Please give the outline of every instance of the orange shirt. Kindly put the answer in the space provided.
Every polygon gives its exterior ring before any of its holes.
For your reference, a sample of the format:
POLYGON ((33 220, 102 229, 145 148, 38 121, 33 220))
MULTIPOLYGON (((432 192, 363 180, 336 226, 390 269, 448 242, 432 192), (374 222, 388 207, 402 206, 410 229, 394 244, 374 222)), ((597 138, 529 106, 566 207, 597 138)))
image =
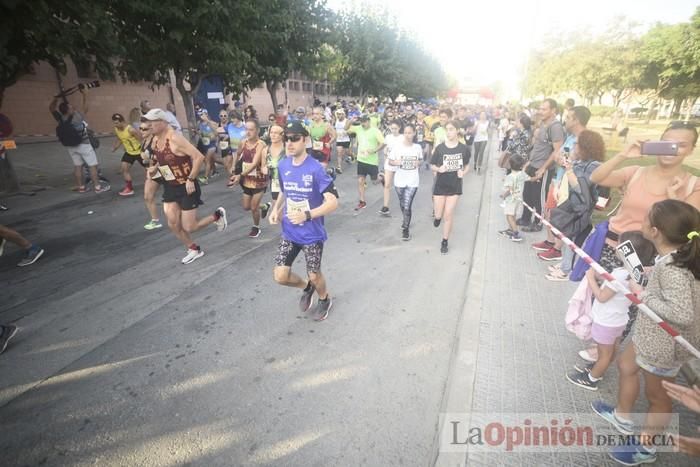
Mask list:
MULTIPOLYGON (((642 223, 648 214, 651 207, 654 203, 668 199, 667 194, 657 195, 648 192, 644 185, 646 168, 638 166, 629 166, 621 170, 625 180, 625 189, 621 204, 617 213, 610 219, 609 229, 615 233, 620 234, 629 231, 641 230, 642 223), (638 169, 642 170, 635 178, 634 175, 638 169)), ((695 192, 700 191, 700 185, 697 178, 686 173, 682 187, 678 191, 681 200, 685 201, 695 192), (695 182, 693 187, 688 186, 691 179, 695 182)))

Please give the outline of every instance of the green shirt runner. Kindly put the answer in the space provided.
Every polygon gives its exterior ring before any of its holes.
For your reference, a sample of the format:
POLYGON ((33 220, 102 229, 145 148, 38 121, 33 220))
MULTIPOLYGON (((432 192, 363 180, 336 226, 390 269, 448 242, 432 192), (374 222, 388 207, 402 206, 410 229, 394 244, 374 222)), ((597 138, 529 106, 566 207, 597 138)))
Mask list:
POLYGON ((376 128, 372 127, 365 129, 360 125, 353 125, 348 130, 348 134, 356 134, 358 143, 358 153, 357 160, 366 164, 377 166, 379 162, 377 150, 384 142, 384 138, 381 132, 376 128), (373 151, 374 152, 368 152, 365 156, 364 151, 373 151))

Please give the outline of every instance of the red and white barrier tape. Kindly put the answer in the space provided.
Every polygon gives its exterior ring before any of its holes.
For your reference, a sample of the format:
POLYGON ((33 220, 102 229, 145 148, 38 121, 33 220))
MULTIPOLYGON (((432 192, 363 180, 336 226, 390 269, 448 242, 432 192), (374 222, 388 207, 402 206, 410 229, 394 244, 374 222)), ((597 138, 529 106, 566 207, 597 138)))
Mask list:
POLYGON ((676 330, 659 316, 644 303, 622 283, 618 281, 583 250, 545 219, 526 203, 522 204, 536 217, 541 220, 543 224, 550 228, 552 233, 560 239, 606 280, 612 284, 618 292, 622 293, 643 312, 669 334, 677 342, 690 352, 697 358, 700 358, 700 351, 694 347, 676 330))

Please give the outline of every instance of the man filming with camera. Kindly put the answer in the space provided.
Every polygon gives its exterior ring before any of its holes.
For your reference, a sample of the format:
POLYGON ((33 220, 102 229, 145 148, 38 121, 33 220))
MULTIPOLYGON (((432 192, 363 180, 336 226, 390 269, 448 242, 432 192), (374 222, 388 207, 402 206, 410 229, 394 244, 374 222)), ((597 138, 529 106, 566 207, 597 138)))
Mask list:
POLYGON ((54 97, 49 106, 49 111, 58 123, 57 136, 62 145, 66 147, 74 165, 74 174, 76 182, 76 190, 82 193, 88 192, 84 183, 82 173, 83 163, 88 166, 91 179, 96 193, 101 193, 109 190, 109 186, 101 186, 98 174, 98 163, 96 154, 90 142, 87 130, 87 125, 83 116, 88 112, 87 91, 86 86, 79 86, 79 91, 81 95, 81 107, 82 113, 77 111, 65 98, 65 94, 54 97), (62 98, 64 102, 57 103, 62 98))

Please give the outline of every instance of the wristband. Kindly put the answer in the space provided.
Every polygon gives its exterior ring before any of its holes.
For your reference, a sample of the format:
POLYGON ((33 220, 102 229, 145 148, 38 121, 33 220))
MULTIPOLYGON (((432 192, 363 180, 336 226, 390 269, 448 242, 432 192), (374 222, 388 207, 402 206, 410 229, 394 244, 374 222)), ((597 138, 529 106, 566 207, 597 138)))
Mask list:
POLYGON ((187 181, 194 182, 195 180, 195 178, 189 177, 187 177, 187 181))
POLYGON ((306 217, 307 222, 312 220, 311 213, 311 212, 307 210, 307 211, 304 212, 306 217))

